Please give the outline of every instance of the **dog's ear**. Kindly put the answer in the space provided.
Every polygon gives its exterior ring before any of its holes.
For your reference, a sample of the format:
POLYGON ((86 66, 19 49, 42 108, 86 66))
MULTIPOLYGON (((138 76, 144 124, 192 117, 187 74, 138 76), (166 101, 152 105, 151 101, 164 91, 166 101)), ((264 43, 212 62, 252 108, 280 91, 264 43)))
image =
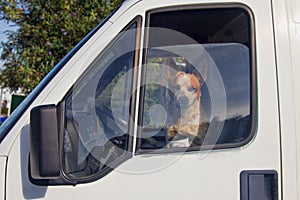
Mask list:
POLYGON ((201 60, 200 66, 195 69, 193 73, 198 77, 201 87, 205 82, 207 78, 208 68, 208 61, 205 57, 205 59, 201 60))
POLYGON ((178 72, 177 72, 173 80, 173 84, 175 85, 179 77, 181 77, 185 75, 185 72, 180 71, 178 72))
POLYGON ((177 78, 185 75, 187 73, 180 71, 178 72, 177 72, 174 80, 176 83, 177 78))
POLYGON ((199 101, 200 98, 201 92, 201 85, 198 77, 194 74, 189 74, 190 78, 190 83, 192 87, 196 89, 196 93, 199 101))
POLYGON ((173 78, 172 75, 171 71, 176 70, 177 65, 176 65, 175 61, 171 58, 167 58, 166 62, 166 66, 165 75, 166 79, 169 80, 172 78, 173 78))

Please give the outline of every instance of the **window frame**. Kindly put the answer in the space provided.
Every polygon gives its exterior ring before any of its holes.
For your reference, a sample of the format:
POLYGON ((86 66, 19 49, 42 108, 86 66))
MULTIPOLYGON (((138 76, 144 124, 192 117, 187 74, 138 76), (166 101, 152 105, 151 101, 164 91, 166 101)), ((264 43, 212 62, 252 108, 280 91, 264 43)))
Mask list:
MULTIPOLYGON (((171 11, 197 10, 214 9, 240 9, 244 11, 247 15, 248 19, 249 39, 249 61, 250 67, 249 71, 250 79, 250 108, 251 126, 250 131, 248 136, 245 140, 238 142, 233 143, 217 144, 212 147, 211 146, 180 148, 173 148, 151 149, 142 149, 142 130, 143 122, 145 93, 146 87, 144 84, 146 81, 147 69, 144 67, 141 70, 141 82, 143 86, 141 87, 140 98, 139 110, 137 122, 139 126, 137 137, 137 143, 135 151, 135 155, 148 154, 158 154, 186 152, 205 150, 227 149, 238 148, 246 145, 251 142, 256 134, 257 128, 257 85, 257 79, 256 70, 257 66, 256 61, 255 19, 252 11, 246 4, 236 3, 220 4, 215 4, 188 5, 184 6, 172 6, 164 8, 159 8, 147 11, 145 17, 146 21, 145 24, 146 30, 150 25, 150 18, 151 14, 153 14, 171 11)), ((149 34, 149 30, 144 32, 144 45, 142 61, 142 66, 145 66, 146 66, 148 54, 149 34)))
MULTIPOLYGON (((96 173, 85 177, 76 178, 72 177, 65 173, 64 162, 63 139, 64 141, 64 129, 66 125, 66 117, 64 112, 60 115, 63 119, 61 124, 60 137, 61 145, 60 143, 61 161, 61 173, 62 179, 59 184, 68 185, 72 185, 84 183, 89 183, 100 179, 110 173, 116 167, 123 163, 128 159, 132 158, 133 154, 133 135, 134 125, 131 121, 133 120, 128 120, 128 129, 127 142, 126 146, 127 148, 125 153, 112 163, 100 170, 96 173)), ((90 70, 103 56, 115 43, 119 39, 122 34, 121 33, 127 30, 136 22, 135 48, 133 63, 132 72, 132 77, 131 90, 132 96, 131 100, 129 104, 130 109, 129 113, 135 113, 136 103, 136 94, 133 88, 136 88, 137 81, 137 74, 139 59, 141 39, 141 34, 142 16, 138 15, 126 25, 118 34, 104 49, 79 77, 76 82, 81 79, 88 74, 90 70)), ((76 83, 73 84, 73 85, 62 99, 62 106, 66 107, 65 106, 67 98, 72 94, 73 88, 76 83)), ((56 185, 58 181, 54 181, 54 185, 56 185)), ((50 186, 52 181, 50 179, 50 186)))

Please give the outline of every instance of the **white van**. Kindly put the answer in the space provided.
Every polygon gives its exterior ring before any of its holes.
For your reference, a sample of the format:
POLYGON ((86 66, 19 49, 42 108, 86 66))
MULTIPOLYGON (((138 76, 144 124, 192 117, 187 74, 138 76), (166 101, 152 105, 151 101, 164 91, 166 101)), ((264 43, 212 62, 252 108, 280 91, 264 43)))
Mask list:
POLYGON ((84 38, 47 76, 0 127, 0 200, 27 199, 208 199, 247 200, 276 199, 296 200, 300 198, 300 135, 300 94, 299 89, 300 55, 300 0, 239 0, 235 1, 197 0, 130 0, 124 2, 118 9, 84 38))

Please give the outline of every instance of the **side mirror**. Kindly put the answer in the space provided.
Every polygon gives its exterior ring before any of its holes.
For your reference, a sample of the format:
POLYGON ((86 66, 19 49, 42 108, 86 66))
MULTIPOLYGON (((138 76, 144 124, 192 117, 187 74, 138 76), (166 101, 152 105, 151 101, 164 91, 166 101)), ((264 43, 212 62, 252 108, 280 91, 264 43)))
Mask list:
POLYGON ((60 156, 59 133, 59 120, 60 106, 52 105, 43 105, 35 107, 31 110, 30 117, 30 165, 31 177, 35 179, 54 179, 60 177, 60 156))

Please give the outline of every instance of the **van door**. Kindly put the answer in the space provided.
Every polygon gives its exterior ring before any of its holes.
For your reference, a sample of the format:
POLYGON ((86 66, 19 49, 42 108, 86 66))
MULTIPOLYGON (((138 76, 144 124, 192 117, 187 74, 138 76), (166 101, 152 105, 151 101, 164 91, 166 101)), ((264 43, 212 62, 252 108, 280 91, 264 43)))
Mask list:
POLYGON ((138 134, 134 157, 121 166, 122 170, 129 173, 139 174, 130 178, 136 183, 134 197, 142 196, 147 199, 278 199, 280 195, 280 140, 274 47, 271 6, 269 1, 261 1, 258 5, 252 1, 243 1, 242 4, 216 4, 210 3, 203 5, 168 6, 161 8, 153 5, 153 9, 147 10, 146 16, 145 45, 142 72, 142 85, 139 117, 138 122, 138 134))

